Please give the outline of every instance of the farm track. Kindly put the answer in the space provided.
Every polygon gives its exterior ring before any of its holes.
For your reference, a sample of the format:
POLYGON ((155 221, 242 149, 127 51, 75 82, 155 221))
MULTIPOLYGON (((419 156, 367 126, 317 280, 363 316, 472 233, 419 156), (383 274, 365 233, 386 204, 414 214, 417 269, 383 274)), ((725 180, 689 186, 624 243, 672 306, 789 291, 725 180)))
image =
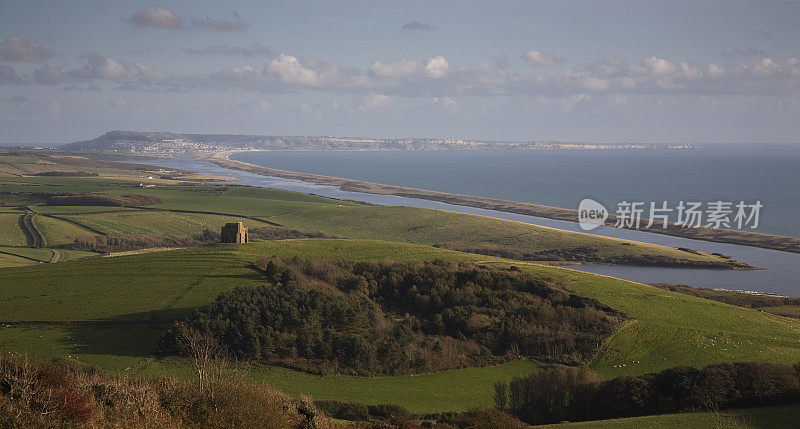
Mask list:
POLYGON ((23 215, 21 215, 19 223, 24 233, 31 243, 33 247, 38 248, 42 248, 44 245, 44 238, 35 226, 33 222, 33 217, 37 214, 26 207, 27 212, 23 215))

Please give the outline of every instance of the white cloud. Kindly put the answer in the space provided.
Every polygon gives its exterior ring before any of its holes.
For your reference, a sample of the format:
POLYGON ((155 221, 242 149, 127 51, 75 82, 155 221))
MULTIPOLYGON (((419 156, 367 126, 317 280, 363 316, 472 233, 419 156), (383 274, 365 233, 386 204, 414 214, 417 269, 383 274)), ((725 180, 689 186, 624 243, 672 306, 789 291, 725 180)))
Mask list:
POLYGON ((271 61, 267 67, 268 72, 277 76, 285 83, 313 87, 322 85, 322 80, 316 71, 306 67, 294 56, 284 54, 280 54, 277 59, 271 61))
POLYGON ((702 72, 699 70, 690 66, 687 62, 681 61, 678 65, 682 74, 684 78, 689 79, 697 79, 702 76, 702 72))
POLYGON ((528 50, 522 56, 530 65, 548 67, 552 67, 558 65, 561 61, 559 58, 551 54, 535 50, 528 50))
POLYGON ((403 59, 394 62, 386 63, 382 63, 379 61, 375 61, 370 68, 370 72, 376 76, 393 79, 401 79, 418 74, 422 68, 420 64, 416 61, 403 58, 403 59))
POLYGON ((364 98, 361 104, 362 110, 372 110, 384 107, 392 103, 393 100, 391 96, 386 95, 374 92, 372 92, 364 98))
POLYGON ((148 27, 174 29, 180 28, 184 25, 182 19, 172 11, 166 8, 158 6, 151 6, 137 12, 131 16, 130 21, 134 24, 140 27, 148 27))
POLYGON ((799 60, 795 58, 789 58, 791 59, 787 60, 786 65, 787 69, 791 75, 798 77, 800 77, 800 60, 799 60))
POLYGON ((443 77, 447 75, 450 70, 450 66, 443 56, 438 56, 431 58, 427 59, 425 64, 424 69, 426 75, 431 78, 438 79, 443 77))
POLYGON ((644 59, 641 63, 645 73, 649 74, 652 76, 659 77, 666 76, 672 73, 677 69, 676 65, 664 59, 658 58, 654 56, 649 58, 644 59))
POLYGON ((133 79, 139 79, 150 82, 158 82, 166 80, 165 74, 155 69, 141 63, 135 62, 122 61, 96 54, 92 54, 83 57, 84 64, 81 68, 70 71, 69 74, 74 77, 80 79, 132 80, 133 79))
POLYGON ((726 72, 723 68, 712 62, 707 65, 707 68, 706 73, 709 77, 714 78, 718 78, 723 76, 727 73, 726 72))
POLYGON ((11 61, 19 61, 26 62, 41 63, 53 56, 53 50, 42 46, 39 42, 29 40, 19 36, 14 35, 7 37, 0 47, 0 59, 11 61))
POLYGON ((761 60, 753 65, 752 69, 755 74, 759 76, 769 76, 777 72, 781 68, 773 59, 765 57, 761 60))

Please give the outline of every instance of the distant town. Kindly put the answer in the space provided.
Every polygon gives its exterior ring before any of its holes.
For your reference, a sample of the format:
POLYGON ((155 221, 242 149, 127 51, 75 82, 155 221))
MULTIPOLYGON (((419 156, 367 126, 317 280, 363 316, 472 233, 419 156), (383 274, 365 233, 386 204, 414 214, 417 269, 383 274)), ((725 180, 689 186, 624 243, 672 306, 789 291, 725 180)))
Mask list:
POLYGON ((112 131, 94 139, 67 144, 61 147, 65 149, 155 154, 184 155, 213 152, 237 150, 271 150, 275 151, 298 150, 345 150, 356 151, 379 150, 431 151, 452 150, 689 150, 697 148, 689 144, 677 145, 630 143, 612 143, 608 144, 559 141, 488 141, 457 139, 413 138, 373 138, 318 136, 268 136, 225 134, 180 134, 167 132, 112 131))

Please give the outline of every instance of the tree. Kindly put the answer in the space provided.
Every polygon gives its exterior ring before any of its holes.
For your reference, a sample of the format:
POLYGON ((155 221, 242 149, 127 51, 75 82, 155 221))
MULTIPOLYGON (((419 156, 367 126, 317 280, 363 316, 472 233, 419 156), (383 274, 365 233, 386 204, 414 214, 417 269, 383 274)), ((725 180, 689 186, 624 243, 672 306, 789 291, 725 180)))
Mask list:
POLYGON ((199 388, 202 393, 209 385, 209 384, 219 377, 222 369, 221 362, 223 355, 223 351, 216 340, 210 333, 202 332, 197 329, 189 327, 184 323, 175 323, 176 338, 184 354, 192 360, 198 379, 199 388))

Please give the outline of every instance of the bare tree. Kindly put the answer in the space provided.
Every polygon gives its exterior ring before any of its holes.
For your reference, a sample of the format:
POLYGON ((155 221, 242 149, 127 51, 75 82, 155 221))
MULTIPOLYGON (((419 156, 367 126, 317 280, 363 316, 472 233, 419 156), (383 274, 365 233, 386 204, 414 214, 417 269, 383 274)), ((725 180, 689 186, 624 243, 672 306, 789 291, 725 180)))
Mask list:
POLYGON ((198 380, 200 391, 202 392, 209 387, 210 383, 219 376, 222 369, 222 360, 224 356, 223 350, 215 339, 210 333, 202 332, 183 323, 176 323, 177 338, 182 350, 185 355, 193 361, 198 380))

